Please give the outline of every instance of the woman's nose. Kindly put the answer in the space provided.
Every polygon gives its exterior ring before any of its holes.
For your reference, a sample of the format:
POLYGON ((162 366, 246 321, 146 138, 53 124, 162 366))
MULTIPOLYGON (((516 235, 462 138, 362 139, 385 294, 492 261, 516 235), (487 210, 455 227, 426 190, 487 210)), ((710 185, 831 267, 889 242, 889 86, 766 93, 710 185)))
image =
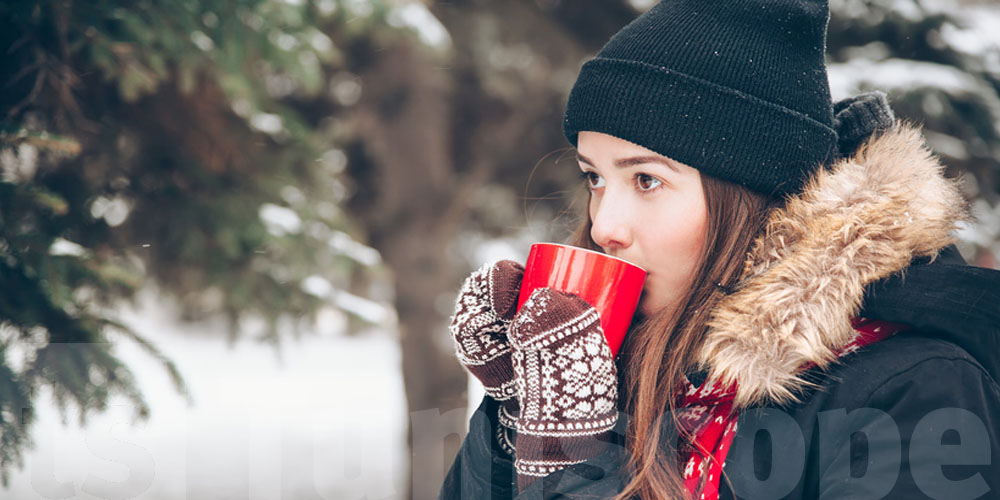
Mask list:
POLYGON ((611 203, 611 199, 606 196, 592 212, 591 238, 606 251, 628 248, 632 242, 632 237, 627 208, 620 204, 611 203))

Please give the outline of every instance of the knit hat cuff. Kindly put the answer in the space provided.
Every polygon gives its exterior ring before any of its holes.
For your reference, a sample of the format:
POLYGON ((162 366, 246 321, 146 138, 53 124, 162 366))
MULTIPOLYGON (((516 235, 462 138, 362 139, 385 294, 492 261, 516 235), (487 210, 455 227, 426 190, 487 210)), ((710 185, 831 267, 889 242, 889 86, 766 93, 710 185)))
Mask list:
POLYGON ((733 89, 679 72, 634 61, 598 57, 584 64, 569 99, 564 124, 564 135, 575 147, 579 131, 601 132, 629 141, 698 169, 704 173, 740 184, 759 192, 774 196, 798 190, 808 173, 834 159, 838 134, 833 129, 806 115, 733 89))

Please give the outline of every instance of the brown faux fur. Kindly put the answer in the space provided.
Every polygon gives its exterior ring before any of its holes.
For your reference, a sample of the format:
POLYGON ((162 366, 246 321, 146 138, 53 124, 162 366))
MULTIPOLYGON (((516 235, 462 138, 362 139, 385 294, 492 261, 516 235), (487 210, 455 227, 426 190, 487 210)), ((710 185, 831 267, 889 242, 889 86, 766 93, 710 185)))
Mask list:
POLYGON ((859 311, 865 285, 903 270, 915 256, 934 256, 953 241, 951 232, 959 221, 967 220, 967 208, 955 181, 943 177, 943 167, 924 144, 918 128, 899 123, 861 147, 855 155, 815 174, 802 192, 769 218, 765 234, 753 244, 739 288, 716 307, 699 360, 709 372, 709 379, 738 383, 736 407, 765 402, 791 402, 807 383, 800 376, 802 367, 810 362, 826 368, 835 358, 835 352, 854 337, 848 319, 859 311))

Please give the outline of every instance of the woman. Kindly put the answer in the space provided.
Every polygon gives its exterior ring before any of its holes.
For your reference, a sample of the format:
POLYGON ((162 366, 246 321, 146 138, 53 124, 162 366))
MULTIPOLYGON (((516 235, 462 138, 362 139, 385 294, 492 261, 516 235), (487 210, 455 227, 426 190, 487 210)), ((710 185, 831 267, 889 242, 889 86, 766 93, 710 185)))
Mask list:
POLYGON ((572 243, 630 260, 650 271, 639 310, 618 359, 611 359, 592 306, 572 295, 541 288, 515 312, 522 267, 510 261, 485 266, 468 278, 459 296, 451 328, 459 359, 485 386, 487 394, 442 488, 441 498, 992 498, 1000 494, 1000 391, 996 381, 1000 360, 1000 272, 966 266, 952 244, 951 230, 966 217, 964 201, 912 126, 895 123, 880 93, 832 105, 823 60, 828 9, 823 1, 666 0, 621 30, 582 68, 569 99, 564 127, 591 195, 587 217, 572 243))

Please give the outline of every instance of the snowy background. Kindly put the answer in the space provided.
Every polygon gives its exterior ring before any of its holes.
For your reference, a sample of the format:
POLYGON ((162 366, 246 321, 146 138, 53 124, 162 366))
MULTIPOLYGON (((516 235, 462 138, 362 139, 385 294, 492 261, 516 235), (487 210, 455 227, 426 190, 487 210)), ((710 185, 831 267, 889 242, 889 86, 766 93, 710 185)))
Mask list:
POLYGON ((65 423, 50 400, 38 410, 39 418, 34 431, 35 448, 26 455, 25 467, 12 477, 10 489, 0 492, 0 497, 21 500, 52 499, 242 499, 387 499, 404 497, 405 409, 398 343, 391 332, 371 332, 356 338, 343 336, 338 318, 331 316, 299 340, 289 338, 280 348, 245 340, 229 346, 222 340, 225 324, 180 324, 174 311, 147 292, 138 307, 124 311, 124 320, 148 335, 174 361, 190 385, 191 405, 176 392, 163 370, 135 345, 119 344, 118 351, 133 368, 152 411, 148 421, 134 421, 132 408, 114 405, 106 414, 93 416, 82 428, 71 411, 65 423))

